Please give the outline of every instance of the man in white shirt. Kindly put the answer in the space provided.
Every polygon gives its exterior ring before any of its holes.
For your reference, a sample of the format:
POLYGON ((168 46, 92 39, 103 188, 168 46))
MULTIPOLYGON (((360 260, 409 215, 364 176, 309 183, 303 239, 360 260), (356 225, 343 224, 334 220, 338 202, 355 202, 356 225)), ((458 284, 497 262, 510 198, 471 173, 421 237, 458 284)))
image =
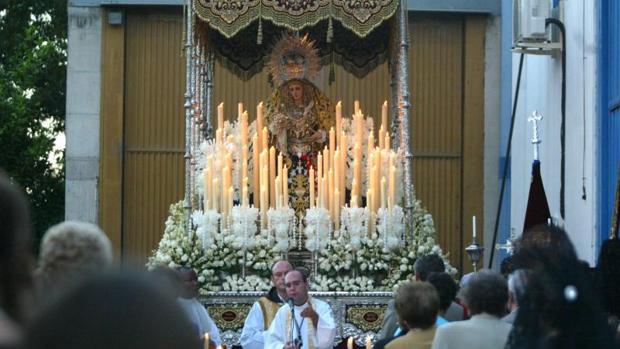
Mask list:
POLYGON ((289 303, 279 309, 269 329, 265 334, 265 349, 329 349, 333 348, 336 327, 331 308, 326 302, 310 297, 308 293, 309 287, 306 271, 302 269, 294 269, 286 274, 285 282, 289 303))
POLYGON ((195 328, 196 332, 198 338, 204 338, 204 333, 209 333, 209 340, 214 346, 221 345, 221 341, 219 331, 216 325, 209 315, 205 308, 196 298, 198 295, 198 284, 196 272, 191 268, 182 266, 176 269, 182 282, 180 296, 177 300, 179 304, 184 311, 195 328))
POLYGON ((271 278, 272 287, 266 296, 261 297, 258 301, 254 303, 246 318, 240 339, 241 346, 245 349, 263 349, 264 345, 264 339, 263 335, 270 325, 280 307, 285 303, 288 298, 284 280, 287 273, 294 268, 287 260, 282 260, 275 263, 271 269, 272 273, 271 278))

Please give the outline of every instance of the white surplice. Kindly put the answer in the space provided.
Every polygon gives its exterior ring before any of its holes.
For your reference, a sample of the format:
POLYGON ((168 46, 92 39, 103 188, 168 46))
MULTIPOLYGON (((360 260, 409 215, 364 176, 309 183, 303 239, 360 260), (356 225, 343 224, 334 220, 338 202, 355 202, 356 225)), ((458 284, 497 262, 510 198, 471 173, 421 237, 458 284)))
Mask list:
MULTIPOLYGON (((309 306, 307 301, 304 305, 294 307, 295 315, 295 321, 290 320, 290 327, 294 327, 296 321, 301 330, 302 344, 301 349, 308 349, 312 348, 321 349, 332 349, 336 331, 336 327, 331 308, 328 303, 311 297, 310 301, 314 310, 319 316, 317 327, 315 329, 310 318, 304 318, 300 315, 303 310, 309 306), (309 327, 313 327, 311 331, 313 335, 309 338, 309 327)), ((265 343, 264 349, 282 349, 286 343, 290 340, 290 328, 287 328, 287 321, 290 317, 291 308, 287 305, 283 305, 278 311, 271 325, 264 335, 265 343)))

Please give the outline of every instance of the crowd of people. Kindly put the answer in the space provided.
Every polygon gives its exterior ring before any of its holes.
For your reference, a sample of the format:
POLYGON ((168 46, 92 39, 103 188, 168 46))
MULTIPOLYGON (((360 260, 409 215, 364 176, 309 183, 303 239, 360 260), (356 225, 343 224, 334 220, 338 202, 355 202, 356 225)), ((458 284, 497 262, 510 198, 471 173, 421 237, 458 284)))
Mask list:
MULTIPOLYGON (((111 243, 102 230, 93 224, 67 221, 51 227, 43 237, 37 258, 33 254, 29 210, 24 194, 4 176, 0 175, 0 348, 50 349, 67 348, 193 349, 219 346, 223 342, 218 329, 205 306, 198 299, 198 280, 196 271, 187 266, 155 268, 149 272, 119 270, 114 263, 111 243)), ((374 347, 378 349, 523 348, 614 348, 618 346, 620 295, 617 240, 603 244, 598 265, 594 272, 579 259, 565 231, 553 225, 540 225, 529 230, 517 241, 515 254, 502 263, 501 273, 484 270, 464 276, 459 284, 446 271, 442 257, 432 254, 419 258, 414 265, 415 278, 400 285, 393 300, 389 302, 374 347)), ((272 265, 271 290, 253 304, 245 321, 239 345, 249 349, 329 349, 336 345, 337 324, 329 304, 310 295, 310 279, 307 271, 283 260, 272 265)))

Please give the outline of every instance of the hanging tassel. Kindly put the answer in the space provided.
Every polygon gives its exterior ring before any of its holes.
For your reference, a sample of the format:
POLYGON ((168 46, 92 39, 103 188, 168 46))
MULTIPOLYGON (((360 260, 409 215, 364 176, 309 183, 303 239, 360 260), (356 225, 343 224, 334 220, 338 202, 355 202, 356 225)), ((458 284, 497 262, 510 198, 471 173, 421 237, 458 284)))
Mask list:
POLYGON ((331 43, 333 38, 333 26, 332 17, 330 16, 328 20, 328 25, 326 41, 327 43, 331 43))
POLYGON ((262 19, 263 18, 259 17, 258 31, 257 36, 257 45, 262 45, 263 37, 262 19))

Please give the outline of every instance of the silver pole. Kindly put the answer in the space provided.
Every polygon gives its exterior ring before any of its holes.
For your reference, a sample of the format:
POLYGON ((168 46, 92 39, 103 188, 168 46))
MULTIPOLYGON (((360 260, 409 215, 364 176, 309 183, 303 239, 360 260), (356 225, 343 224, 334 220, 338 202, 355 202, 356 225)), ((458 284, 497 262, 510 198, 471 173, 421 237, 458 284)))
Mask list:
POLYGON ((184 43, 186 62, 186 89, 184 97, 185 99, 184 107, 185 111, 185 151, 184 155, 185 165, 185 189, 184 206, 186 222, 186 232, 189 236, 191 229, 191 224, 190 220, 191 214, 191 188, 192 170, 191 166, 192 122, 192 76, 193 71, 192 64, 193 33, 192 24, 192 4, 191 0, 187 0, 186 7, 186 16, 185 20, 186 28, 185 43, 184 43))
POLYGON ((398 143, 393 144, 399 146, 401 154, 400 157, 404 170, 403 179, 405 199, 405 218, 409 229, 413 229, 413 215, 414 201, 412 169, 413 159, 409 134, 409 112, 410 106, 409 99, 408 70, 408 49, 409 45, 408 32, 408 16, 406 0, 401 0, 399 6, 397 19, 398 23, 398 72, 397 76, 398 86, 398 143))
POLYGON ((206 112, 203 117, 203 121, 205 126, 204 133, 205 131, 205 139, 213 139, 213 131, 212 120, 213 110, 214 88, 214 65, 215 56, 212 48, 207 48, 206 53, 206 64, 205 75, 204 80, 206 84, 205 94, 206 108, 206 112))

